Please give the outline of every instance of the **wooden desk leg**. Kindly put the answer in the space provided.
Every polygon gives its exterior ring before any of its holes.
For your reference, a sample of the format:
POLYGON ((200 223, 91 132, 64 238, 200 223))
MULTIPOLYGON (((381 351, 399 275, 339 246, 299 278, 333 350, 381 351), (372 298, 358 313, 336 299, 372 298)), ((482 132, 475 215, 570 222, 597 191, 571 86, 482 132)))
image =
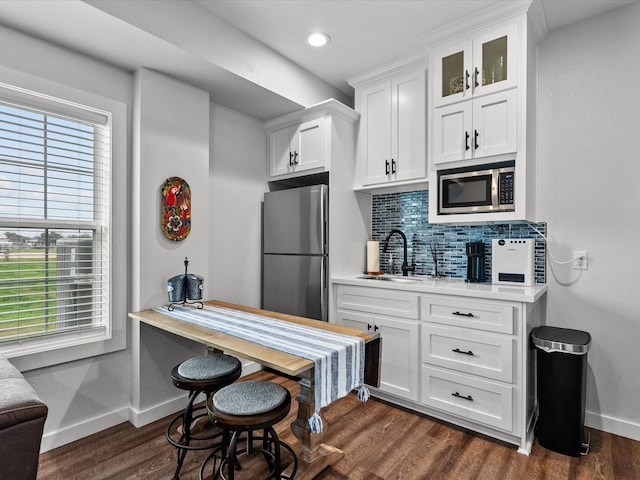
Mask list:
POLYGON ((304 373, 299 383, 301 387, 300 392, 296 398, 298 405, 297 417, 292 423, 291 428, 294 435, 300 442, 300 447, 298 453, 298 472, 295 479, 303 480, 312 479, 327 467, 336 463, 344 457, 344 452, 334 447, 321 443, 329 427, 328 423, 320 412, 324 427, 322 433, 318 434, 311 432, 308 420, 313 414, 315 410, 314 383, 314 370, 312 369, 304 373))

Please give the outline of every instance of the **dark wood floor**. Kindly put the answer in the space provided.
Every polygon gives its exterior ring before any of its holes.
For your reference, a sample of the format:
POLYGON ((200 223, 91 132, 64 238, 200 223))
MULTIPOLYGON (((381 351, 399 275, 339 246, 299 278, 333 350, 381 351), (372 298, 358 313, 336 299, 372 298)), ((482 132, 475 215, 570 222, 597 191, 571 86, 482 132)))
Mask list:
MULTIPOLYGON (((320 473, 317 480, 466 479, 517 480, 540 479, 611 479, 640 480, 640 442, 591 429, 591 451, 586 457, 574 458, 548 451, 535 443, 530 457, 518 454, 515 447, 504 445, 372 399, 364 405, 351 394, 323 410, 330 425, 326 442, 345 451, 344 460, 320 473)), ((175 450, 165 441, 164 432, 170 417, 138 429, 125 423, 43 454, 40 458, 39 480, 171 479, 175 466, 175 450)), ((181 476, 182 480, 197 479, 200 465, 207 452, 189 452, 181 476)), ((249 377, 273 381, 288 387, 295 399, 298 389, 297 382, 266 372, 260 372, 249 377)), ((288 426, 296 414, 295 405, 287 418, 275 428, 283 441, 296 443, 288 426)), ((241 478, 255 480, 259 475, 245 470, 249 475, 241 478)))

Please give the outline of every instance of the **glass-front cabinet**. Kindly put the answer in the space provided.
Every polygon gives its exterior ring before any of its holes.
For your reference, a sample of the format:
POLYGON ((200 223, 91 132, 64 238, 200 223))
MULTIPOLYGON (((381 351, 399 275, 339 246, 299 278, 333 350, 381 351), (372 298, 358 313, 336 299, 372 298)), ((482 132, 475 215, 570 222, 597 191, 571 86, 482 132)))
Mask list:
POLYGON ((434 83, 433 100, 436 107, 511 88, 517 86, 517 25, 514 24, 480 34, 468 41, 450 44, 439 49, 434 56, 433 68, 434 72, 434 83))

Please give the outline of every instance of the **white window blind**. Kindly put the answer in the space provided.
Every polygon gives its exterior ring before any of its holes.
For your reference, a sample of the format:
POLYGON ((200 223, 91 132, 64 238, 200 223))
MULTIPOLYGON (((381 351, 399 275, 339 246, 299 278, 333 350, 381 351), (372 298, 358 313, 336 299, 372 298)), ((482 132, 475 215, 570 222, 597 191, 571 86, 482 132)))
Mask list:
POLYGON ((81 106, 21 92, 0 90, 0 346, 10 343, 28 343, 32 340, 57 342, 66 337, 79 338, 83 333, 109 332, 109 266, 110 116, 81 106))

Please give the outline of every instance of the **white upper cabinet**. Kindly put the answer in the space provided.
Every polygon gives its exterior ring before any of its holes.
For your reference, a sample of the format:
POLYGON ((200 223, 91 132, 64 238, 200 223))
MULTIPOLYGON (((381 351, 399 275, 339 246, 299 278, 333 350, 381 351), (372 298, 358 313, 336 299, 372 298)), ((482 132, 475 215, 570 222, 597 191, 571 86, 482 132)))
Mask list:
POLYGON ((369 76, 364 80, 354 81, 356 110, 361 113, 358 144, 357 163, 358 173, 355 188, 362 188, 403 184, 426 180, 427 169, 426 128, 426 98, 427 94, 426 73, 426 63, 423 59, 419 65, 405 66, 369 76))
POLYGON ((391 82, 383 82, 362 90, 361 128, 363 152, 358 161, 364 169, 364 175, 363 184, 374 184, 390 181, 391 167, 397 168, 395 164, 391 164, 393 159, 391 155, 391 139, 392 125, 391 114, 392 110, 391 103, 391 82))
POLYGON ((432 164, 437 164, 489 157, 504 154, 515 153, 517 149, 517 89, 517 23, 512 23, 487 31, 461 42, 454 42, 435 50, 432 57, 433 83, 432 96, 434 105, 433 114, 432 164))
POLYGON ((270 177, 275 177, 302 172, 308 173, 310 170, 323 171, 327 163, 328 149, 325 116, 310 121, 272 131, 269 136, 269 171, 270 177))
POLYGON ((475 99, 471 102, 461 102, 434 109, 433 116, 433 164, 439 164, 463 160, 474 159, 517 152, 517 90, 512 89, 475 99))
POLYGON ((355 129, 359 116, 353 109, 332 98, 315 105, 283 115, 265 122, 264 126, 268 136, 268 168, 269 180, 281 180, 313 174, 330 172, 332 162, 339 162, 337 170, 343 178, 346 171, 352 176, 354 156, 355 129))
POLYGON ((433 99, 435 107, 465 100, 482 95, 490 94, 517 86, 517 26, 513 24, 507 26, 488 31, 461 42, 455 42, 434 51, 432 64, 433 74, 433 99))
POLYGON ((429 223, 458 223, 503 222, 527 220, 536 222, 536 143, 537 65, 536 46, 546 32, 543 13, 538 2, 501 2, 496 6, 475 16, 464 17, 422 37, 430 54, 429 124, 429 177, 432 181, 429 190, 429 223), (473 169, 500 162, 511 162, 514 166, 514 209, 509 211, 445 214, 439 212, 439 196, 437 179, 441 171, 452 169, 473 169))

